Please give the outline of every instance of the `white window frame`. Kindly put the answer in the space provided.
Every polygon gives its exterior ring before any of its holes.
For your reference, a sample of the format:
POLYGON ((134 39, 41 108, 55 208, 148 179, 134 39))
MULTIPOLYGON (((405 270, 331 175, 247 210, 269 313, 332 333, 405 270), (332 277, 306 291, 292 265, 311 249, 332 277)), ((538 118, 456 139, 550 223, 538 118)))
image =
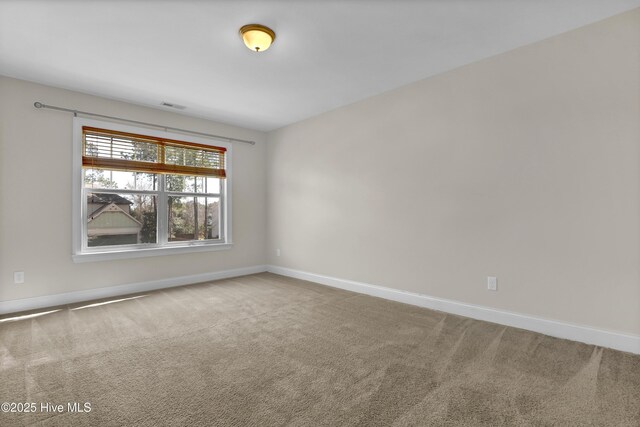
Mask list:
MULTIPOLYGON (((74 262, 85 262, 123 259, 206 251, 229 250, 232 246, 232 217, 231 213, 232 201, 231 183, 232 179, 232 147, 230 143, 216 140, 214 144, 211 139, 116 123, 78 117, 74 117, 73 122, 72 196, 72 258, 74 262), (220 196, 221 208, 219 229, 222 235, 220 239, 182 242, 168 242, 164 244, 126 245, 118 246, 88 247, 84 244, 86 233, 86 202, 82 201, 83 187, 82 148, 83 126, 151 136, 161 138, 177 140, 226 148, 225 161, 226 178, 220 180, 220 196)), ((161 208, 166 203, 160 202, 158 212, 158 220, 163 226, 158 228, 158 233, 166 232, 167 225, 163 215, 167 213, 161 208)), ((112 190, 109 192, 117 192, 120 190, 112 190)), ((132 191, 136 193, 145 193, 138 191, 132 191)))

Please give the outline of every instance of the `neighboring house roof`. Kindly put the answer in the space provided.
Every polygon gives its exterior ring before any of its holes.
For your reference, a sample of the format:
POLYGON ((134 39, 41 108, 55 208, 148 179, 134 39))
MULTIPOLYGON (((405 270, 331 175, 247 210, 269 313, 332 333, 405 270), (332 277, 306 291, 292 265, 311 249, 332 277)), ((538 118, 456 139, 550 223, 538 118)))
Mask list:
POLYGON ((107 234, 111 235, 120 234, 129 234, 138 233, 142 227, 142 223, 137 220, 113 202, 102 207, 90 215, 88 219, 88 231, 90 235, 96 235, 107 234))
POLYGON ((133 202, 117 194, 107 193, 91 193, 88 197, 87 202, 90 204, 110 204, 110 203, 131 205, 133 202))

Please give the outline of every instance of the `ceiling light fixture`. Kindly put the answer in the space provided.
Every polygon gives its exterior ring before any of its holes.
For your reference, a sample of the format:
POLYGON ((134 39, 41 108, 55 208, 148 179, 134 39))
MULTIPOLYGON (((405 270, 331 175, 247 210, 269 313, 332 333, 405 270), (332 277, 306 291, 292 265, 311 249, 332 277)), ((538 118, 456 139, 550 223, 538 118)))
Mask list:
POLYGON ((253 51, 260 52, 268 49, 275 39, 275 32, 269 28, 265 26, 257 24, 249 24, 241 27, 239 31, 246 46, 253 51))

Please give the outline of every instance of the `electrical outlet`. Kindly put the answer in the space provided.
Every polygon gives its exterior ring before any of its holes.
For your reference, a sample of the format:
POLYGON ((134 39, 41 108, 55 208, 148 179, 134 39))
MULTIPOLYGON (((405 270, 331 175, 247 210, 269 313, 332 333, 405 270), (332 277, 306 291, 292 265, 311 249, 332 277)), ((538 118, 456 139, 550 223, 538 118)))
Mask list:
POLYGON ((25 273, 21 271, 17 272, 14 272, 14 283, 17 284, 21 284, 25 282, 25 273))
POLYGON ((276 249, 276 256, 279 257, 281 256, 281 251, 278 247, 278 249, 276 249))
POLYGON ((497 277, 496 277, 491 276, 487 277, 487 289, 493 291, 497 291, 497 277))

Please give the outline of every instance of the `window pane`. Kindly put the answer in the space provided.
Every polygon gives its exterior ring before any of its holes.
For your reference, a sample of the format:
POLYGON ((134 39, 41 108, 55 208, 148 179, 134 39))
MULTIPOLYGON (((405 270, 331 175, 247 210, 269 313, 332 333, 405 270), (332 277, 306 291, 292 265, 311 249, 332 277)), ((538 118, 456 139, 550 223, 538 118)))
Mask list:
POLYGON ((216 194, 220 192, 220 179, 211 177, 197 176, 170 175, 166 175, 167 189, 168 191, 177 192, 202 193, 212 193, 216 194))
POLYGON ((179 192, 190 192, 189 188, 193 186, 193 177, 190 177, 182 175, 166 175, 166 186, 168 191, 179 192))
POLYGON ((219 217, 220 207, 219 198, 215 197, 174 197, 170 196, 168 199, 168 218, 169 230, 168 241, 184 241, 214 239, 219 239, 219 217))
POLYGON ((84 171, 84 184, 86 188, 121 189, 153 191, 157 190, 158 178, 156 174, 107 170, 85 168, 84 171))
POLYGON ((149 243, 157 243, 157 200, 156 195, 104 193, 87 193, 87 241, 89 247, 149 243))
POLYGON ((215 193, 219 194, 220 192, 220 188, 221 180, 218 178, 209 177, 205 178, 205 184, 206 186, 204 192, 207 193, 215 193))

